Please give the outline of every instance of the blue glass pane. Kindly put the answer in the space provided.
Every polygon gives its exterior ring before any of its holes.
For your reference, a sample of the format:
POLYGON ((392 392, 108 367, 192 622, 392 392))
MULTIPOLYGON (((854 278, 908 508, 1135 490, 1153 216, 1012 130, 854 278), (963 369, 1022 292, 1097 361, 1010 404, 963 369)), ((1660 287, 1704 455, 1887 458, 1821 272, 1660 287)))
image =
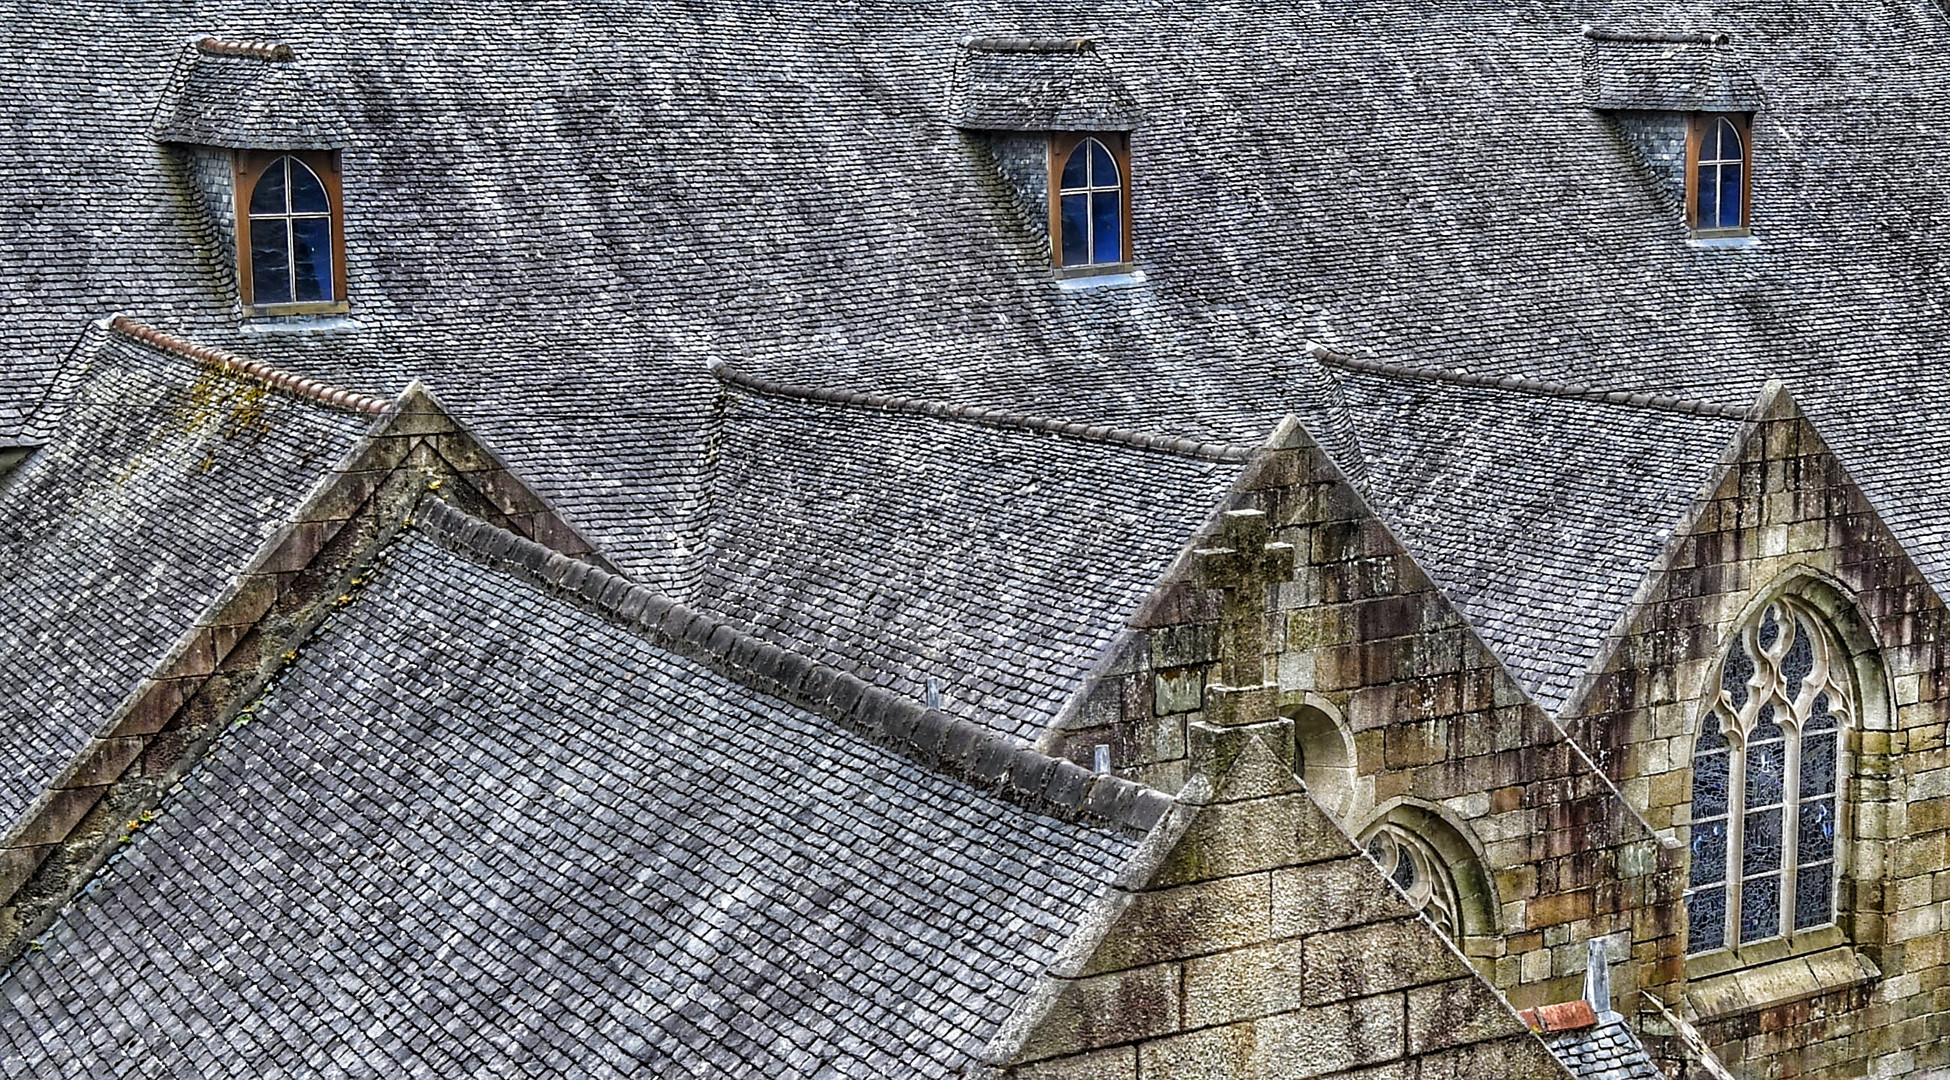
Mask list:
POLYGON ((1742 180, 1743 166, 1739 164, 1721 165, 1721 180, 1719 204, 1719 220, 1721 228, 1736 228, 1740 226, 1742 218, 1743 189, 1742 180))
POLYGON ((1728 805, 1730 757, 1724 750, 1700 755, 1694 761, 1692 804, 1692 815, 1695 820, 1717 817, 1726 814, 1728 805))
POLYGON ((1120 262, 1122 258, 1121 199, 1117 191, 1095 193, 1093 197, 1093 235, 1094 249, 1091 261, 1102 264, 1120 262))
POLYGON ((1802 868, 1797 881, 1794 926, 1798 929, 1820 926, 1833 921, 1833 900, 1832 865, 1825 864, 1820 866, 1802 868))
POLYGON ((1717 180, 1718 166, 1703 164, 1699 166, 1696 186, 1698 223, 1700 228, 1714 228, 1718 219, 1718 184, 1717 180))
POLYGON ((251 230, 251 265, 253 304, 270 304, 290 302, 290 254, 286 223, 281 218, 255 222, 251 230))
POLYGON ((1746 804, 1750 809, 1780 803, 1784 798, 1785 760, 1785 743, 1778 741, 1750 746, 1747 755, 1746 784, 1746 804))
POLYGON ((1727 742, 1722 732, 1722 724, 1720 714, 1709 711, 1704 719, 1696 743, 1696 754, 1727 747, 1727 742))
POLYGON ((1803 799, 1831 794, 1835 789, 1837 778, 1837 735, 1832 731, 1808 734, 1803 737, 1800 770, 1800 794, 1803 799))
POLYGON ((250 214, 283 214, 288 212, 285 194, 285 159, 281 159, 261 174, 252 192, 249 207, 250 214))
POLYGON ((332 300, 332 250, 329 218, 314 218, 292 219, 293 253, 296 283, 295 299, 301 303, 332 300))
POLYGON ((1833 729, 1837 726, 1837 721, 1832 711, 1830 700, 1826 693, 1817 696, 1812 704, 1810 714, 1805 725, 1805 730, 1814 731, 1833 729))
POLYGON ((1771 605, 1764 611, 1762 621, 1756 634, 1758 643, 1763 650, 1771 650, 1779 639, 1780 627, 1776 617, 1775 609, 1771 605))
POLYGON ((1111 156, 1102 144, 1093 139, 1089 141, 1091 168, 1091 182, 1093 186, 1112 186, 1118 184, 1118 170, 1111 156))
POLYGON ((1824 798, 1814 802, 1803 803, 1800 809, 1800 823, 1797 840, 1798 844, 1797 861, 1803 863, 1822 861, 1833 857, 1835 849, 1836 816, 1832 798, 1824 798))
POLYGON ((1729 695, 1736 710, 1744 707, 1750 696, 1750 681, 1755 671, 1755 664, 1748 652, 1743 638, 1736 636, 1723 665, 1722 686, 1729 695))
POLYGON ((1812 636, 1806 623, 1797 619, 1795 623, 1795 641, 1782 660, 1782 672, 1785 682, 1784 693, 1796 700, 1801 698, 1802 684, 1811 673, 1813 668, 1812 636))
POLYGON ((1691 859, 1690 884, 1697 886, 1716 883, 1725 880, 1727 865, 1727 821, 1718 821, 1694 824, 1691 828, 1691 859))
POLYGON ((290 166, 290 188, 291 212, 329 214, 330 206, 325 189, 317 176, 303 162, 288 158, 290 166))
POLYGON ((1725 944, 1726 918, 1726 895, 1724 889, 1712 889, 1686 895, 1689 936, 1688 951, 1694 953, 1720 948, 1725 944))
POLYGON ((1744 821, 1742 869, 1744 877, 1777 871, 1782 867, 1782 834, 1781 807, 1760 811, 1750 811, 1744 821))
POLYGON ((1089 195, 1062 195, 1061 207, 1062 265, 1069 266, 1088 264, 1090 247, 1088 230, 1089 195))
POLYGON ((1740 137, 1737 130, 1731 121, 1721 117, 1716 125, 1716 158, 1721 161, 1739 161, 1743 159, 1740 137))
POLYGON ((1778 936, 1780 932, 1780 880, 1776 875, 1744 882, 1741 891, 1741 925, 1740 942, 1745 943, 1778 936))
POLYGON ((1086 143, 1072 149, 1062 173, 1061 186, 1062 190, 1081 189, 1088 186, 1088 169, 1089 155, 1086 143))

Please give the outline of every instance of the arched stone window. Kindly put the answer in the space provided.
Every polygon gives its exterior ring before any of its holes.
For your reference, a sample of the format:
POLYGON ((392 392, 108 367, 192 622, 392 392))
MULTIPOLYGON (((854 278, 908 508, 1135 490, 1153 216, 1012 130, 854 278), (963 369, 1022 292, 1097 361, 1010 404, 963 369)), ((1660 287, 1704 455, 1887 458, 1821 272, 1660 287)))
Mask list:
POLYGON ((1405 802, 1394 804, 1358 834, 1361 848, 1417 909, 1460 946, 1472 938, 1490 938, 1496 934, 1495 903, 1481 857, 1462 831, 1445 819, 1434 807, 1405 802))
POLYGON ((1693 755, 1690 880, 1686 896, 1690 954, 1789 936, 1835 922, 1841 821, 1842 732, 1858 722, 1860 697, 1849 655, 1823 614, 1803 597, 1783 596, 1766 604, 1734 637, 1722 659, 1713 697, 1702 717, 1693 755))

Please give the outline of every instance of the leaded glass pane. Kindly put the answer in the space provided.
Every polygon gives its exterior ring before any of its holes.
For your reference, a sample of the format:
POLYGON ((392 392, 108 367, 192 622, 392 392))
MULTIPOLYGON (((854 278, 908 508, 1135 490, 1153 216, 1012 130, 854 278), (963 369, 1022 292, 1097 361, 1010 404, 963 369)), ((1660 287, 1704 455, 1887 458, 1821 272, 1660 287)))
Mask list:
POLYGON ((1715 888, 1686 895, 1689 931, 1689 952, 1701 952, 1724 947, 1727 913, 1725 888, 1715 888))
POLYGON ((1804 682, 1812 672, 1814 661, 1812 634, 1804 622, 1796 619, 1794 642, 1782 659, 1783 695, 1791 700, 1799 700, 1804 682))
POLYGON ((1120 262, 1122 257, 1121 232, 1121 201, 1118 191, 1093 193, 1093 244, 1092 261, 1100 264, 1120 262))
POLYGON ((1803 735, 1800 768, 1800 794, 1803 799, 1831 794, 1835 789, 1837 777, 1837 734, 1831 731, 1803 735))
POLYGON ((1702 754, 1695 758, 1693 776, 1693 815, 1695 819, 1715 818, 1726 814, 1728 809, 1730 755, 1723 751, 1702 754))
POLYGON ((266 214, 284 214, 288 212, 285 191, 285 167, 287 159, 281 159, 261 173, 253 189, 248 212, 253 215, 266 214))
POLYGON ((1742 944, 1780 935, 1780 880, 1777 875, 1747 880, 1741 886, 1740 940, 1742 944))
POLYGON ((1742 870, 1744 876, 1750 876, 1778 871, 1782 864, 1782 832, 1781 809, 1777 807, 1765 810, 1749 810, 1744 818, 1742 870))
POLYGON ((1802 867, 1797 881, 1794 925, 1797 930, 1824 925, 1833 921, 1833 864, 1802 867))
POLYGON ((1783 800, 1786 759, 1786 745, 1780 738, 1779 729, 1770 725, 1768 729, 1776 733, 1769 741, 1758 742, 1762 728, 1756 727, 1755 741, 1750 742, 1746 755, 1746 803, 1749 808, 1779 803, 1783 800))
POLYGON ((1089 186, 1088 168, 1089 162, 1089 154, 1086 147, 1094 143, 1087 143, 1074 148, 1071 152, 1063 170, 1061 185, 1062 190, 1083 189, 1089 186))
POLYGON ((1728 744, 1722 732, 1722 721, 1717 711, 1709 711, 1704 718, 1696 744, 1696 753, 1705 753, 1726 748, 1728 744))
POLYGON ((1732 122, 1721 117, 1716 124, 1717 143, 1716 156, 1720 161, 1739 161, 1743 159, 1740 136, 1732 122))
MULTIPOLYGON (((1061 196, 1062 263, 1067 266, 1088 264, 1089 260, 1089 196, 1085 194, 1061 196)), ((1073 155, 1073 162, 1079 160, 1083 155, 1073 155)))
POLYGON ((1774 607, 1770 605, 1764 610, 1762 619, 1756 635, 1757 641, 1763 651, 1772 650, 1779 638, 1780 630, 1774 607))
POLYGON ((1697 186, 1698 218, 1701 228, 1715 228, 1718 220, 1718 167, 1710 164, 1701 164, 1698 169, 1697 186))
POLYGON ((1723 665, 1722 674, 1722 686, 1728 694, 1735 709, 1745 708, 1751 692, 1750 682, 1756 670, 1754 662, 1749 654, 1743 639, 1736 637, 1723 665))
POLYGON ((1090 149, 1091 185, 1098 187, 1118 185, 1118 171, 1113 159, 1104 146, 1096 140, 1092 139, 1087 144, 1090 149))
POLYGON ((261 305, 291 302, 290 279, 290 252, 286 221, 282 219, 270 219, 256 224, 251 230, 251 264, 253 303, 261 305))
POLYGON ((1695 823, 1691 828, 1691 861, 1690 884, 1696 886, 1712 884, 1725 880, 1727 865, 1727 821, 1695 823))
POLYGON ((1836 818, 1833 798, 1824 798, 1816 801, 1801 803, 1797 858, 1800 863, 1816 862, 1832 858, 1835 852, 1836 818))
POLYGON ((1828 693, 1818 694, 1811 706, 1809 716, 1803 730, 1816 731, 1836 728, 1837 724, 1828 693))
POLYGON ((1719 228, 1737 228, 1741 225, 1743 194, 1743 165, 1735 163, 1721 165, 1721 186, 1718 210, 1719 228))

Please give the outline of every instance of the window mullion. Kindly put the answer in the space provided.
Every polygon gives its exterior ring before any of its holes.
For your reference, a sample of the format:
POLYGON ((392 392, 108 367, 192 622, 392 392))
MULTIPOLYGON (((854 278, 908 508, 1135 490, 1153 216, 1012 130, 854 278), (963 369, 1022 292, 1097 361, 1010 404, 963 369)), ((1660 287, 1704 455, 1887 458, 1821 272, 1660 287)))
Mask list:
POLYGON ((1745 733, 1741 733, 1737 743, 1729 747, 1729 789, 1728 802, 1726 935, 1725 940, 1727 947, 1737 950, 1740 946, 1741 900, 1744 887, 1744 829, 1746 782, 1745 750, 1745 733))
POLYGON ((1781 936, 1786 937, 1792 934, 1795 921, 1796 898, 1798 894, 1798 876, 1799 792, 1801 741, 1800 718, 1796 716, 1786 739, 1785 768, 1782 820, 1781 923, 1781 936))

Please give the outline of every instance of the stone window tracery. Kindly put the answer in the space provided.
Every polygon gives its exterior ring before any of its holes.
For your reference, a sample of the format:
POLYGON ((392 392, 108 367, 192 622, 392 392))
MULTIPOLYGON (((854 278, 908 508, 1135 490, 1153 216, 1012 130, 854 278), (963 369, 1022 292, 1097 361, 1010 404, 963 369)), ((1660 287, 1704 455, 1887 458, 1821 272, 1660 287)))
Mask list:
POLYGON ((1461 902, 1455 882, 1440 854, 1423 838, 1396 822, 1384 820, 1372 828, 1362 842, 1366 853, 1404 894, 1412 907, 1429 917, 1442 932, 1453 940, 1461 940, 1464 930, 1461 902))
POLYGON ((1692 954, 1784 937, 1833 923, 1835 910, 1841 731, 1857 718, 1846 652, 1817 611, 1798 598, 1784 597, 1767 605, 1735 638, 1722 661, 1715 697, 1702 719, 1693 754, 1691 869, 1686 901, 1692 954))

